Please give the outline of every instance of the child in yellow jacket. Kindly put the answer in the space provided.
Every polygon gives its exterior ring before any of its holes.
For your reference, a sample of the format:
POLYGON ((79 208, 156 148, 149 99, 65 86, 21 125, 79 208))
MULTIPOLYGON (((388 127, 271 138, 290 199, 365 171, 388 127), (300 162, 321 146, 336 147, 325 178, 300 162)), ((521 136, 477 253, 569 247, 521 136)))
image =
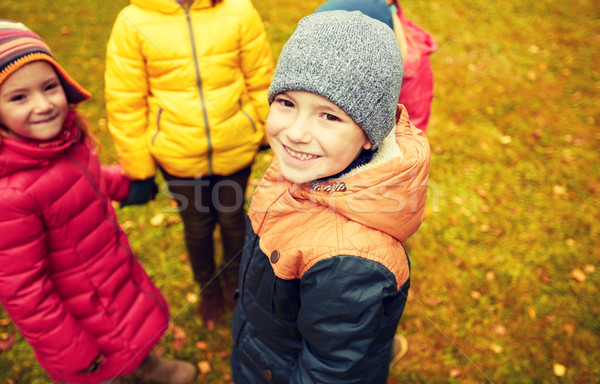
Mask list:
POLYGON ((273 61, 263 22, 250 0, 197 0, 188 2, 171 0, 133 0, 120 13, 115 21, 107 49, 105 81, 108 124, 123 171, 133 180, 131 193, 124 205, 146 203, 156 191, 154 181, 158 168, 162 172, 172 196, 177 202, 184 226, 185 243, 195 279, 201 289, 200 315, 209 330, 218 322, 225 308, 232 308, 244 231, 244 196, 251 165, 260 146, 266 143, 264 125, 268 110, 266 97, 273 70, 273 61), (213 233, 218 224, 223 244, 223 261, 221 266, 216 266, 213 233))

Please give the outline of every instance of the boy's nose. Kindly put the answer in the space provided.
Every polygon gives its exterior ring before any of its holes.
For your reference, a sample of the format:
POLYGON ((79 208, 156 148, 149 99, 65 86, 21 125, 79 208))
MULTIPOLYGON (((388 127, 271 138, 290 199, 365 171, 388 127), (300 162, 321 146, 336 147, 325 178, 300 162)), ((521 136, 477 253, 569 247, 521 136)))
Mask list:
POLYGON ((286 131, 286 135, 290 141, 298 143, 306 143, 310 141, 311 137, 310 131, 308 128, 308 120, 300 118, 296 118, 293 123, 289 125, 286 131))

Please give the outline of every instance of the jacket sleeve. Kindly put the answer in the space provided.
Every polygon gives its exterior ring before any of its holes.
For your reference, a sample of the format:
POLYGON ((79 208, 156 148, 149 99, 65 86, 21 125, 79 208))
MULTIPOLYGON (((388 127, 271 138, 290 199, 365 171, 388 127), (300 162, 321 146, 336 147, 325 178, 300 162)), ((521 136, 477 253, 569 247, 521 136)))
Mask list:
MULTIPOLYGON (((249 10, 243 13, 245 18, 243 22, 241 34, 241 66, 244 74, 246 85, 254 107, 260 119, 258 128, 264 132, 266 119, 269 111, 269 106, 267 100, 267 92, 271 82, 274 68, 272 52, 266 33, 263 21, 255 8, 248 2, 249 10)), ((266 134, 262 144, 268 145, 266 134)))
POLYGON ((106 165, 102 165, 101 168, 102 177, 106 186, 108 196, 111 200, 118 201, 124 201, 128 196, 130 189, 131 182, 122 172, 121 166, 117 165, 110 166, 106 165))
POLYGON ((32 348, 38 361, 45 369, 55 372, 77 372, 87 367, 101 351, 94 337, 82 328, 72 316, 55 291, 53 284, 49 277, 49 266, 46 251, 46 241, 43 221, 32 202, 23 192, 8 188, 0 191, 0 234, 0 300, 5 310, 32 348))
POLYGON ((107 45, 105 79, 105 97, 109 131, 112 135, 119 161, 126 175, 135 180, 148 178, 154 176, 156 172, 156 166, 147 146, 145 136, 148 123, 148 75, 146 70, 145 61, 141 51, 141 36, 130 19, 122 11, 117 17, 107 45))
POLYGON ((338 256, 318 263, 303 276, 301 287, 301 306, 298 318, 298 326, 305 342, 299 356, 298 362, 291 376, 290 383, 382 383, 386 381, 389 367, 391 343, 406 300, 406 292, 398 291, 394 275, 379 263, 352 256, 338 256))

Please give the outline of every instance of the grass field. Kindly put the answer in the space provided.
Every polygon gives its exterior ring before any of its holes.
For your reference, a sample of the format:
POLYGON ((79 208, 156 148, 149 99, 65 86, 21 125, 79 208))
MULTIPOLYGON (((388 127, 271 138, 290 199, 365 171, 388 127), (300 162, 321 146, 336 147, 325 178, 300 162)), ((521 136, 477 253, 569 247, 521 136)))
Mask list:
MULTIPOLYGON (((546 1, 455 0, 426 2, 412 0, 401 2, 407 15, 433 34, 441 48, 431 57, 436 81, 431 123, 427 133, 433 150, 426 222, 408 242, 413 274, 409 301, 399 329, 409 340, 409 353, 391 373, 389 383, 600 383, 600 163, 600 5, 594 0, 546 1)), ((194 313, 197 292, 184 253, 182 226, 167 197, 162 195, 147 206, 119 209, 119 219, 129 235, 132 247, 171 305, 173 325, 158 347, 161 353, 197 362, 211 369, 198 377, 197 383, 230 383, 231 377, 228 357, 231 341, 228 321, 211 333, 202 328, 194 313)), ((94 95, 92 100, 81 105, 103 145, 101 156, 103 163, 117 163, 114 148, 107 131, 103 99, 104 50, 115 15, 128 2, 123 0, 65 0, 57 2, 1 2, 0 17, 20 20, 45 38, 66 70, 94 95)), ((7 315, 0 311, 0 383, 51 383, 7 315)), ((300 18, 312 12, 322 1, 263 0, 254 2, 263 16, 276 57, 300 18)), ((273 156, 267 151, 258 156, 250 184, 257 182, 273 156)))

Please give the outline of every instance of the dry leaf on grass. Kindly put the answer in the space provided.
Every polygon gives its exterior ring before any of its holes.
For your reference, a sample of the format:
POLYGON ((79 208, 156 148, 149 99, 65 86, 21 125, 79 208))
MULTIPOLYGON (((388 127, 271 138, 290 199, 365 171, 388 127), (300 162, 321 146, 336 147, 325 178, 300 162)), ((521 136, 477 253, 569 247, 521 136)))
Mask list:
POLYGON ((566 367, 560 364, 556 363, 554 363, 553 366, 553 371, 556 376, 561 377, 566 373, 566 367))
POLYGON ((459 369, 454 368, 456 369, 450 369, 449 375, 451 378, 455 378, 460 376, 462 373, 463 372, 459 369))
POLYGON ((0 333, 0 351, 6 351, 10 349, 14 343, 15 341, 15 337, 14 333, 10 333, 10 334, 6 333, 2 333, 1 335, 0 333))
POLYGON ((206 374, 212 371, 209 361, 201 361, 197 363, 198 368, 201 373, 202 374, 206 374))
POLYGON ((155 227, 159 226, 163 223, 165 218, 164 215, 159 213, 150 219, 150 224, 155 227))
POLYGON ((198 348, 200 350, 206 350, 208 348, 207 343, 206 341, 197 341, 195 344, 196 348, 198 348))
POLYGON ((586 276, 584 272, 581 269, 577 268, 573 270, 572 270, 570 275, 571 275, 572 278, 581 283, 586 281, 586 276))

